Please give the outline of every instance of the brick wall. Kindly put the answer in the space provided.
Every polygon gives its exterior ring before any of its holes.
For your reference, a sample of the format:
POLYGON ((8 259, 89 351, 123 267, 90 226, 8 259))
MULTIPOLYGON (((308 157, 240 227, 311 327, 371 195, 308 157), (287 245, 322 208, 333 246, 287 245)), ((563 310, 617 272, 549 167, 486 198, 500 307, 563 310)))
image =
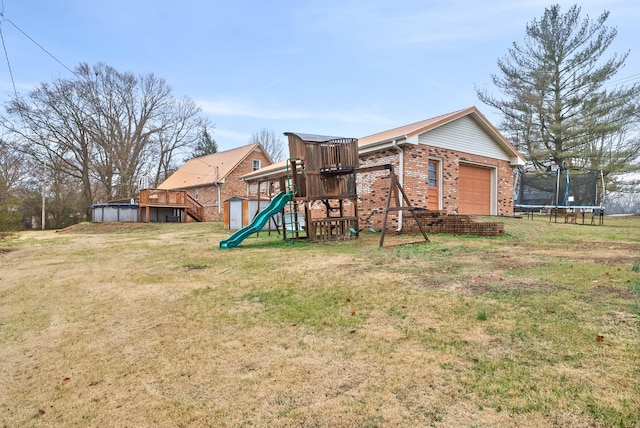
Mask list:
POLYGON ((459 235, 498 236, 504 235, 504 224, 497 222, 478 222, 474 216, 468 215, 449 214, 443 211, 417 211, 415 218, 409 217, 403 225, 403 232, 414 233, 419 233, 420 229, 415 221, 419 222, 424 232, 428 234, 434 234, 443 233, 459 235))
MULTIPOLYGON (((509 162, 420 144, 403 148, 404 158, 404 178, 403 187, 412 205, 427 208, 428 159, 435 159, 442 163, 441 191, 442 211, 451 214, 458 214, 458 199, 459 163, 464 162, 496 168, 497 202, 497 215, 513 216, 512 188, 513 184, 513 171, 509 162)), ((388 171, 384 170, 365 174, 358 174, 358 191, 361 227, 373 226, 377 231, 382 227, 383 213, 389 187, 388 171)), ((392 164, 396 173, 399 173, 399 152, 394 149, 385 150, 361 156, 360 163, 362 167, 385 164, 392 164)), ((398 213, 388 213, 388 227, 396 229, 398 222, 398 213)), ((405 217, 410 214, 403 212, 405 217)))
MULTIPOLYGON (((205 217, 204 221, 223 221, 223 202, 234 196, 247 196, 247 185, 244 181, 240 180, 241 176, 253 171, 253 165, 252 161, 256 159, 260 160, 263 167, 272 164, 262 151, 254 151, 246 158, 226 177, 225 181, 220 188, 220 200, 218 200, 218 187, 214 185, 198 188, 198 202, 204 206, 205 210, 205 217)), ((186 190, 190 196, 195 197, 195 188, 191 188, 186 190)), ((264 184, 260 191, 264 192, 265 188, 264 184)))
MULTIPOLYGON (((381 170, 362 174, 358 172, 356 186, 358 197, 358 206, 360 223, 360 227, 372 227, 380 231, 383 220, 384 208, 386 203, 390 182, 388 170, 381 170)), ((367 167, 391 164, 397 173, 399 166, 399 158, 396 150, 392 149, 388 149, 370 154, 360 156, 360 167, 367 167)), ((389 213, 388 220, 392 226, 396 229, 398 220, 397 213, 389 213)))
POLYGON ((443 210, 449 213, 458 213, 458 187, 457 183, 459 179, 459 163, 464 162, 495 168, 497 172, 496 180, 497 190, 497 215, 504 216, 513 216, 513 168, 508 161, 501 160, 444 149, 434 147, 430 147, 430 156, 439 160, 443 163, 442 191, 442 206, 443 210))

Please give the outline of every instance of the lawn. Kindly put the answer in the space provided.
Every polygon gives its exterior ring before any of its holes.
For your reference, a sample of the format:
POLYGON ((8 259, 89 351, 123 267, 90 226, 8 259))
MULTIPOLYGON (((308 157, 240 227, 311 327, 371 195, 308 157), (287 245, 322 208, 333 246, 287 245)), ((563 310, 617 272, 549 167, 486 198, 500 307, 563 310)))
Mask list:
POLYGON ((82 224, 63 232, 22 232, 0 239, 0 426, 123 426, 408 427, 427 426, 450 427, 636 427, 640 421, 640 217, 606 217, 604 227, 553 223, 545 216, 533 219, 491 218, 505 223, 504 237, 432 235, 428 244, 397 245, 408 237, 387 235, 384 249, 378 249, 379 234, 365 233, 355 241, 312 245, 304 241, 284 242, 276 234, 247 238, 238 249, 220 250, 217 243, 229 235, 219 224, 82 224))

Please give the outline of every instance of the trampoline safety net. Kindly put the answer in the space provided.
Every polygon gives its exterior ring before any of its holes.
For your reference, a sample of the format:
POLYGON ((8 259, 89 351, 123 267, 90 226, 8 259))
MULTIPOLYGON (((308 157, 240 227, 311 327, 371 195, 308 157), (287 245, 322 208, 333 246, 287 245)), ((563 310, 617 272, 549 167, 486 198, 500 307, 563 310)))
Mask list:
POLYGON ((557 177, 557 173, 526 173, 520 176, 519 189, 515 200, 516 205, 527 206, 527 205, 540 206, 558 205, 563 206, 571 205, 578 206, 597 206, 598 182, 598 177, 597 173, 586 173, 580 174, 565 172, 559 172, 561 177, 557 177), (558 196, 556 200, 556 186, 558 189, 557 194, 558 196), (570 201, 570 197, 573 197, 573 201, 570 201))

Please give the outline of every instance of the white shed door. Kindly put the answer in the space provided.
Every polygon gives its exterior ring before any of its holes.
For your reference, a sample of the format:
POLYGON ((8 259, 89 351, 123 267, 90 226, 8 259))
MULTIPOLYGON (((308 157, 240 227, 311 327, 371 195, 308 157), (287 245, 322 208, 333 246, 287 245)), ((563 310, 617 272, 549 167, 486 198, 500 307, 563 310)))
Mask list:
POLYGON ((235 201, 229 201, 229 226, 230 230, 238 230, 242 228, 242 200, 237 200, 235 201))

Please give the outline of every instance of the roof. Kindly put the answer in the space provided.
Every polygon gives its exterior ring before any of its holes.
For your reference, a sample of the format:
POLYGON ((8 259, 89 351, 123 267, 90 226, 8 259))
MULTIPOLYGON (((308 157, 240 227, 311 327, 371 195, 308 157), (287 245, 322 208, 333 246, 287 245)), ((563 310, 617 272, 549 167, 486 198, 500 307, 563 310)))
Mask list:
POLYGON ((481 126, 508 152, 518 159, 524 164, 525 158, 518 151, 488 120, 475 106, 474 106, 417 122, 361 138, 358 141, 359 150, 375 150, 375 146, 380 145, 401 139, 407 141, 412 140, 417 141, 418 134, 419 135, 465 116, 470 116, 481 126))
POLYGON ((223 183, 229 174, 243 161, 255 151, 261 151, 270 161, 271 159, 259 142, 244 146, 196 158, 190 159, 158 187, 160 189, 181 189, 214 184, 219 183, 223 183))
POLYGON ((278 178, 282 176, 284 171, 286 171, 288 160, 284 160, 279 162, 272 164, 255 171, 246 174, 241 177, 242 180, 252 180, 256 179, 265 180, 278 178))
MULTIPOLYGON (((472 117, 493 139, 500 146, 508 153, 512 154, 512 165, 524 165, 525 158, 498 130, 476 107, 471 107, 456 111, 378 133, 364 137, 358 139, 358 150, 360 154, 384 149, 395 143, 401 144, 406 143, 417 143, 419 135, 466 116, 472 117)), ((250 173, 243 176, 242 180, 271 179, 281 176, 286 167, 286 160, 250 173)), ((284 133, 296 135, 304 140, 321 142, 335 140, 343 137, 333 137, 319 136, 314 134, 284 133)))
POLYGON ((285 132, 284 134, 288 136, 290 135, 294 135, 298 137, 304 141, 311 142, 322 143, 331 141, 348 140, 356 140, 356 138, 352 138, 333 136, 329 136, 313 134, 309 134, 292 132, 285 132))

